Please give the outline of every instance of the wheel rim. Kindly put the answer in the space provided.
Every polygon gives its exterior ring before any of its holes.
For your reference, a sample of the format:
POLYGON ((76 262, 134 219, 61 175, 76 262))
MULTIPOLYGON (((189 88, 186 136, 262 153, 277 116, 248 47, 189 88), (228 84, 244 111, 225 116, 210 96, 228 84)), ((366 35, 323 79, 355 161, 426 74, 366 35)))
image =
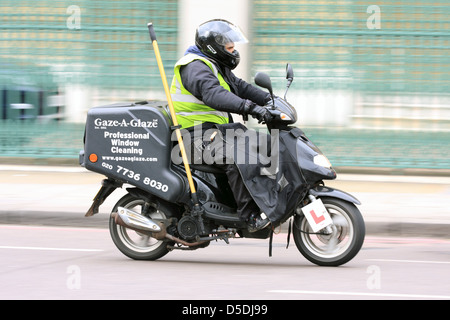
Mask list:
POLYGON ((312 234, 314 233, 306 219, 302 219, 299 228, 301 231, 301 239, 303 244, 307 250, 319 257, 329 259, 334 258, 344 253, 351 245, 355 234, 353 224, 350 217, 345 210, 338 206, 331 204, 324 204, 334 223, 331 227, 331 234, 312 234))
MULTIPOLYGON (((118 236, 120 240, 126 247, 135 252, 143 253, 147 253, 155 250, 159 248, 164 242, 156 239, 144 234, 122 226, 115 224, 116 231, 118 236)), ((136 200, 130 202, 123 207, 132 210, 138 213, 142 213, 142 208, 145 202, 142 200, 136 200)), ((155 211, 150 213, 148 217, 152 219, 166 219, 165 213, 159 210, 155 209, 155 211)))

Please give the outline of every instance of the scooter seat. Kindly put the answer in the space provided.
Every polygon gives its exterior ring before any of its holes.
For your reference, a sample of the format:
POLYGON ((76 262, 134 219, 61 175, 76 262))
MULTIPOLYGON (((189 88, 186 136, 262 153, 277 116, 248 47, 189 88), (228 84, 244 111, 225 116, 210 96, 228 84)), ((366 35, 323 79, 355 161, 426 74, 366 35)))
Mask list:
POLYGON ((211 165, 199 164, 190 164, 190 168, 194 170, 202 171, 203 172, 217 174, 225 174, 225 172, 224 170, 211 165))

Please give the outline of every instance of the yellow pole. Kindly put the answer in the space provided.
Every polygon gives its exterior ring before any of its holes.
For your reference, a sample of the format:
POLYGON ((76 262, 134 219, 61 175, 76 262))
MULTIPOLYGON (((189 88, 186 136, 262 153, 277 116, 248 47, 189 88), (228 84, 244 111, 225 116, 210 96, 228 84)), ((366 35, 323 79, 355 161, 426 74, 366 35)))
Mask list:
POLYGON ((167 80, 162 61, 153 25, 152 23, 148 23, 148 27, 149 31, 156 57, 157 62, 161 76, 164 89, 168 103, 172 120, 174 125, 177 138, 186 172, 190 188, 192 194, 196 194, 196 191, 186 153, 181 133, 176 116, 170 92, 168 85, 167 80))

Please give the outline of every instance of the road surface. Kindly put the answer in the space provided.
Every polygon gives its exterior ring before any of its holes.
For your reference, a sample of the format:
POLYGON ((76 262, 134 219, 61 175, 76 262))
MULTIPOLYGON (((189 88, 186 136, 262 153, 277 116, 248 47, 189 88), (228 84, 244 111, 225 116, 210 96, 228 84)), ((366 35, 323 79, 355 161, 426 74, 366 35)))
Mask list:
POLYGON ((286 250, 286 233, 274 236, 273 257, 268 257, 268 240, 242 239, 233 239, 229 245, 222 242, 214 242, 207 248, 194 251, 174 251, 158 261, 134 261, 121 254, 112 243, 108 230, 104 228, 87 228, 14 225, 0 225, 0 299, 82 299, 211 300, 248 300, 359 299, 450 299, 450 240, 435 238, 409 238, 368 236, 360 253, 346 265, 338 267, 320 267, 312 264, 300 255, 292 241, 286 250))

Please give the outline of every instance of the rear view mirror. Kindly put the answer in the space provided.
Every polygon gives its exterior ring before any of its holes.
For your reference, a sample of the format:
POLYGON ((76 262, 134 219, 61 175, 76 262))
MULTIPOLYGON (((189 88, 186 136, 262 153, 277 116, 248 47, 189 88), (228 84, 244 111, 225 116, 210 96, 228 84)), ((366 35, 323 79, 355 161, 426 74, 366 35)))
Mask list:
MULTIPOLYGON (((268 89, 272 98, 272 101, 274 101, 273 91, 270 76, 265 73, 261 72, 258 72, 255 76, 255 83, 259 86, 268 89)), ((274 109, 274 104, 273 107, 274 109)))

